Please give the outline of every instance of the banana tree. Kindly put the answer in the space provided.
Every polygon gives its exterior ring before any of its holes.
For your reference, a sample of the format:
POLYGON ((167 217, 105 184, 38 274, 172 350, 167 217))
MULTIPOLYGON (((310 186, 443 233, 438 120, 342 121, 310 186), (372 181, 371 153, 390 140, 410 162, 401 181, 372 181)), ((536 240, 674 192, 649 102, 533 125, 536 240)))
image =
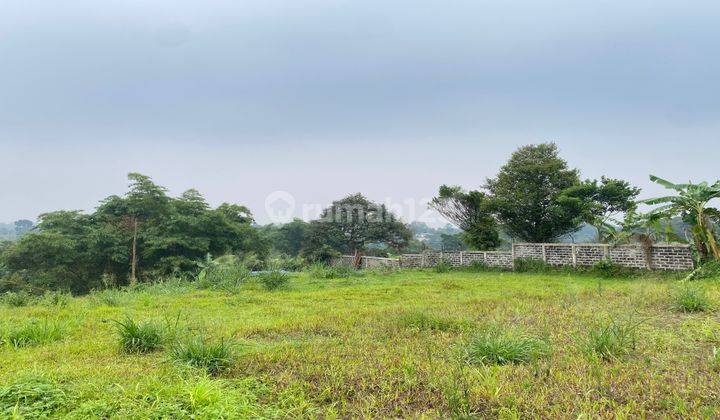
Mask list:
POLYGON ((720 251, 716 234, 716 223, 720 218, 720 211, 708 206, 711 201, 720 197, 720 180, 711 185, 706 182, 702 182, 698 184, 675 184, 651 174, 650 180, 678 193, 674 195, 658 197, 641 201, 641 203, 661 206, 653 210, 653 213, 660 213, 672 216, 679 215, 685 220, 690 223, 693 228, 692 232, 697 249, 706 258, 710 256, 716 259, 720 259, 720 251))

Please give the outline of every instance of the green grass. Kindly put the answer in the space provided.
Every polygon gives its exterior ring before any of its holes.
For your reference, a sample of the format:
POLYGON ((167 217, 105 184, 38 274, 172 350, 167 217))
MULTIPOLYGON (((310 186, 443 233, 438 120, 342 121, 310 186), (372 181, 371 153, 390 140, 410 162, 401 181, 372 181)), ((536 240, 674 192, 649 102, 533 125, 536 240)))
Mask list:
POLYGON ((151 321, 140 323, 136 322, 130 318, 126 318, 118 321, 113 321, 115 325, 118 338, 118 343, 121 350, 126 353, 149 353, 160 349, 164 343, 163 328, 158 324, 151 321))
POLYGON ((62 339, 66 329, 62 323, 56 321, 40 320, 33 319, 17 324, 11 324, 0 328, 0 343, 1 343, 16 349, 24 347, 37 346, 53 342, 62 339))
MULTIPOLYGON (((84 297, 48 298, 65 304, 46 304, 44 299, 21 306, 0 305, 0 331, 4 334, 44 322, 61 326, 61 334, 34 346, 0 345, 0 418, 303 418, 579 418, 615 417, 634 418, 712 418, 720 416, 720 374, 720 318, 716 311, 690 312, 675 310, 669 297, 681 286, 669 276, 602 280, 602 289, 598 288, 599 277, 560 272, 538 273, 400 270, 326 279, 303 273, 289 275, 285 286, 269 291, 253 277, 231 293, 217 288, 199 289, 195 283, 172 280, 141 286, 132 291, 97 292, 84 297), (138 326, 152 323, 160 330, 163 342, 156 350, 143 353, 118 352, 118 329, 112 321, 130 319, 138 326)), ((720 283, 715 278, 695 281, 711 304, 720 301, 720 283)))
POLYGON ((702 286, 686 284, 676 290, 671 294, 672 306, 677 310, 683 312, 702 312, 707 311, 711 308, 711 304, 706 292, 702 286))

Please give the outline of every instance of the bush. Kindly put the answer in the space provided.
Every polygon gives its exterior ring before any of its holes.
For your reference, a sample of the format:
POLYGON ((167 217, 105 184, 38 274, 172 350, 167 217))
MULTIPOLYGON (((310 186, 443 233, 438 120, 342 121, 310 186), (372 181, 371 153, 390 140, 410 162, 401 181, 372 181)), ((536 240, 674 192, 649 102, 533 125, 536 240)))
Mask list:
POLYGON ((115 324, 120 349, 124 352, 129 353, 148 353, 160 349, 163 344, 163 330, 161 326, 151 322, 142 323, 138 323, 127 317, 124 321, 118 321, 112 320, 115 324))
POLYGON ((549 355, 549 347, 547 343, 539 339, 516 333, 503 333, 493 330, 477 336, 470 341, 466 348, 466 358, 469 363, 486 364, 498 364, 496 365, 531 363, 549 355))
POLYGON ((676 310, 683 312, 702 312, 710 309, 710 302, 707 296, 705 289, 700 286, 695 286, 687 285, 671 293, 672 307, 676 310))
POLYGON ((5 305, 12 307, 22 307, 30 305, 35 303, 36 298, 25 291, 21 291, 17 292, 6 292, 0 299, 5 305))
POLYGON ((434 271, 437 273, 445 273, 451 271, 453 267, 452 267, 451 263, 444 259, 440 259, 434 266, 434 271))
POLYGON ((70 294, 57 291, 47 291, 43 296, 41 301, 44 306, 50 306, 65 307, 72 296, 70 294))
POLYGON ((485 261, 481 261, 477 260, 479 261, 473 261, 468 265, 465 268, 465 270, 473 272, 483 272, 492 270, 493 269, 484 262, 485 261))
POLYGON ((589 272, 603 278, 625 278, 630 277, 636 274, 635 270, 622 266, 608 259, 602 259, 593 265, 589 272))
POLYGON ((612 320, 606 323, 598 325, 589 331, 586 340, 582 343, 582 347, 587 356, 594 358, 598 358, 607 361, 619 360, 629 355, 636 349, 637 339, 637 329, 644 321, 634 322, 630 319, 623 322, 612 320))
POLYGON ((0 342, 15 348, 27 347, 41 345, 60 340, 64 336, 65 330, 65 326, 57 322, 41 321, 34 320, 19 326, 13 326, 6 329, 0 334, 0 342))
POLYGON ((250 275, 250 270, 243 265, 238 263, 232 263, 230 264, 222 264, 214 266, 202 271, 198 276, 197 286, 202 289, 215 289, 232 291, 236 289, 244 283, 250 275))
POLYGON ((514 271, 522 273, 527 272, 542 273, 546 273, 551 271, 555 268, 544 261, 536 259, 528 258, 516 258, 514 261, 514 271))
POLYGON ((265 289, 270 291, 278 289, 286 286, 289 281, 289 275, 283 271, 274 269, 259 274, 259 280, 265 289))
POLYGON ((59 386, 53 382, 43 377, 34 376, 19 378, 10 384, 0 386, 0 417, 5 418, 46 418, 51 416, 55 412, 67 405, 69 401, 68 394, 59 386))
POLYGON ((720 278, 720 260, 713 260, 708 262, 707 262, 690 273, 686 278, 686 280, 695 280, 713 278, 720 278))
POLYGON ((322 263, 314 263, 307 269, 312 278, 321 279, 348 278, 356 271, 353 267, 346 265, 333 266, 322 263))
POLYGON ((125 295, 122 291, 114 289, 107 289, 105 290, 92 292, 91 295, 92 299, 99 304, 109 306, 120 306, 122 302, 125 295))
POLYGON ((177 344, 172 351, 172 357, 174 361, 184 364, 203 369, 212 375, 216 375, 229 368, 234 363, 234 352, 230 344, 223 340, 214 342, 207 341, 200 337, 196 337, 177 344))

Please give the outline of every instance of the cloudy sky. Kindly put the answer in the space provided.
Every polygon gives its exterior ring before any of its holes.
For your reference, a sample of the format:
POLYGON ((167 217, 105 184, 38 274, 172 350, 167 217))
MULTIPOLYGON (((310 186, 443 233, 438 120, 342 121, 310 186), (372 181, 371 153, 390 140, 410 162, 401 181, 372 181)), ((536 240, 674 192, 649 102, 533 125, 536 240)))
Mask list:
POLYGON ((308 205, 323 205, 350 192, 363 192, 374 200, 394 203, 406 219, 422 218, 422 200, 431 197, 442 182, 478 188, 519 145, 555 140, 570 165, 580 168, 585 177, 623 177, 644 188, 646 196, 660 192, 646 180, 650 172, 678 181, 719 179, 720 153, 720 3, 715 1, 615 0, 418 1, 334 0, 62 0, 4 0, 0 12, 0 221, 10 221, 57 209, 91 209, 104 196, 125 192, 127 172, 143 172, 176 194, 197 187, 213 205, 225 201, 249 205, 261 223, 271 220, 266 210, 267 196, 294 199, 296 216, 308 205))

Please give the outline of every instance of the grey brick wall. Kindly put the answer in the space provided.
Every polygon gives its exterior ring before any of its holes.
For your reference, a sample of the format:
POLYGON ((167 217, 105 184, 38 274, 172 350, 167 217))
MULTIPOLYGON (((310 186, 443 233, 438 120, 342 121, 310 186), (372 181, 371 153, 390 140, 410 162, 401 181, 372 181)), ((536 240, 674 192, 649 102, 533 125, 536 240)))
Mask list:
MULTIPOLYGON (((420 254, 404 254, 398 259, 371 257, 362 257, 361 267, 365 268, 386 267, 420 268, 432 267, 444 260, 451 265, 456 267, 469 265, 476 261, 480 261, 491 267, 512 269, 514 258, 524 258, 541 260, 556 266, 591 266, 604 259, 608 259, 621 266, 640 269, 679 270, 689 270, 693 268, 692 254, 689 246, 682 244, 657 244, 652 246, 649 257, 642 246, 636 245, 613 246, 606 244, 561 244, 555 243, 541 244, 519 243, 513 245, 513 251, 483 251, 449 252, 427 251, 420 254)), ((353 256, 343 256, 334 260, 333 264, 352 265, 353 256)))

